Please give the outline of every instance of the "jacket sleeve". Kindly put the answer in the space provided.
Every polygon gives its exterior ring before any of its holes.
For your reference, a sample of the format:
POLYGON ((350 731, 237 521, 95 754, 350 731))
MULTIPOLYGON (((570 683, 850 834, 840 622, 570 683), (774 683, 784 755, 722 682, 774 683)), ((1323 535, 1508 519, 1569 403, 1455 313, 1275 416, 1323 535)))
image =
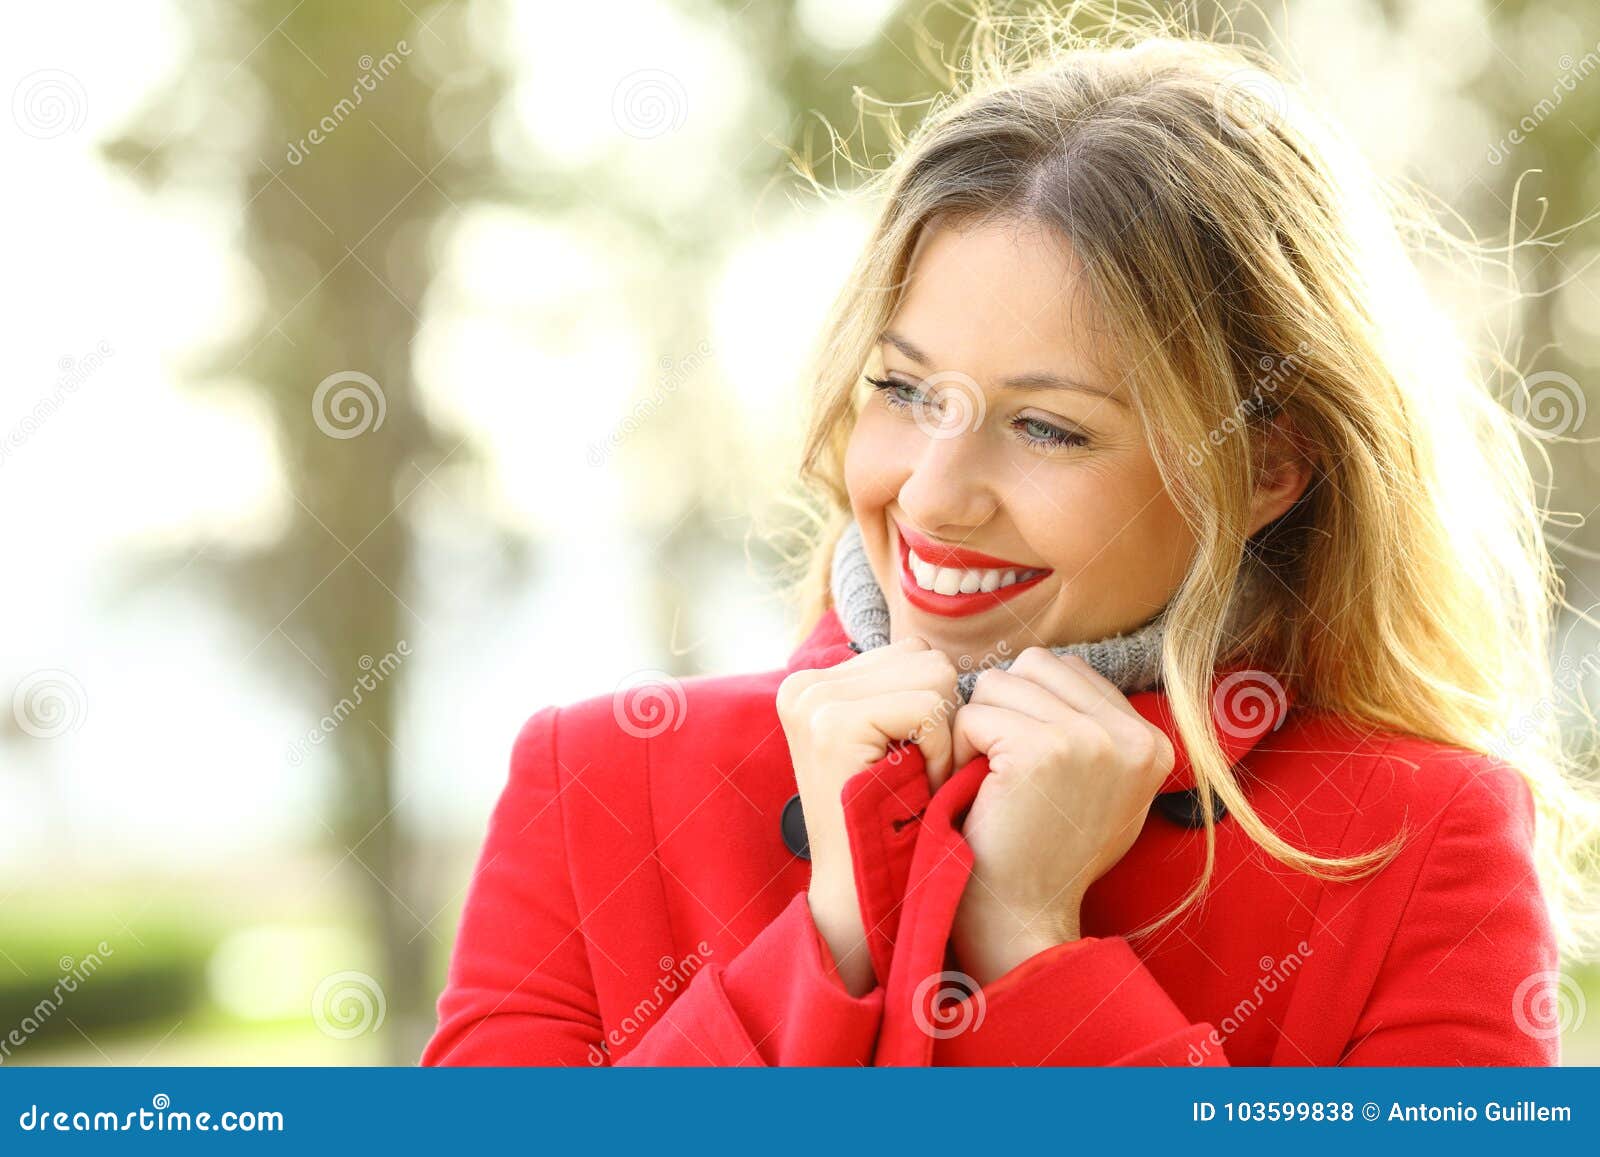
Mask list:
POLYGON ((1340 1063, 1350 1065, 1546 1066, 1560 1064, 1559 1019, 1574 997, 1559 969, 1554 933, 1533 859, 1535 812, 1531 791, 1521 773, 1501 763, 1485 763, 1444 808, 1381 970, 1340 1063))
MULTIPOLYGON (((590 968, 585 936, 568 869, 556 746, 560 709, 551 706, 530 717, 515 742, 509 780, 498 800, 469 890, 444 990, 438 1001, 438 1026, 421 1057, 421 1065, 604 1065, 613 1062, 590 968)), ((803 891, 733 959, 704 966, 645 1032, 615 1043, 629 1046, 615 1063, 637 1065, 843 1065, 869 1058, 882 1010, 882 989, 852 998, 839 979, 826 944, 812 921, 803 891)))
POLYGON ((782 913, 729 962, 703 968, 650 1032, 616 1062, 620 1066, 706 1065, 729 1066, 844 1066, 869 1064, 882 1015, 883 989, 878 985, 860 997, 852 997, 839 979, 830 950, 812 920, 806 893, 796 893, 782 913))
POLYGON ((601 1022, 566 862, 554 747, 558 708, 547 708, 530 717, 513 746, 510 776, 491 815, 487 836, 471 879, 444 990, 438 1000, 438 1026, 421 1057, 421 1065, 575 1065, 603 1063, 601 1022))
POLYGON ((941 1042, 940 1063, 960 1066, 1042 1065, 1055 1066, 1188 1065, 1227 1066, 1220 1049, 1205 1045, 1213 1030, 1207 1022, 1191 1023, 1123 937, 1087 937, 1055 946, 1028 959, 980 991, 967 1015, 968 1029, 941 1042))
MULTIPOLYGON (((1502 764, 1485 764, 1456 794, 1423 838, 1429 841, 1395 935, 1338 1064, 1519 1066, 1559 1064, 1559 1010, 1572 1000, 1558 969, 1553 932, 1533 862, 1533 798, 1520 774, 1502 764)), ((985 989, 981 1029, 945 1041, 952 1064, 1140 1065, 1229 1065, 1222 1048, 1206 1045, 1210 1024, 1191 1024, 1122 937, 1089 938, 1057 946, 1027 960, 985 989)))

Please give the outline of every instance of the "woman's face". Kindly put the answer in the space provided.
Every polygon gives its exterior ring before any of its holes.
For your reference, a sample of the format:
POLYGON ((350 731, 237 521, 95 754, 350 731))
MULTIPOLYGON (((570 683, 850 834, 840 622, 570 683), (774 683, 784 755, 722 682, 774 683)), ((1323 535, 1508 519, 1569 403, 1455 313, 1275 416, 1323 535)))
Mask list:
POLYGON ((980 664, 1004 640, 1012 657, 1026 647, 1091 641, 1133 629, 1152 618, 1173 596, 1197 545, 1164 486, 1127 393, 1131 366, 1104 367, 1079 288, 1083 274, 1064 243, 1031 221, 928 230, 914 258, 907 292, 867 366, 867 375, 888 385, 873 388, 854 427, 846 457, 846 484, 872 566, 889 605, 892 639, 918 635, 959 662, 963 655, 980 664))

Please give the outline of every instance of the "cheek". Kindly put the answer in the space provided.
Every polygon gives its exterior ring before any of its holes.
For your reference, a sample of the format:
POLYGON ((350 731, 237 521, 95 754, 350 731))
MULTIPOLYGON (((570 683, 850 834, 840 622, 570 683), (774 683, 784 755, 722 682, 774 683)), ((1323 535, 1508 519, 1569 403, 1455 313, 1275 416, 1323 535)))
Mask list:
POLYGON ((1107 554, 1115 554, 1125 567, 1136 568, 1140 583, 1164 590, 1182 579, 1197 544, 1193 534, 1151 464, 1148 474, 1129 484, 1126 493, 1137 500, 1120 504, 1113 515, 1118 521, 1106 531, 1115 536, 1113 549, 1107 554))
POLYGON ((900 485, 898 470, 896 466, 898 444, 893 424, 885 421, 869 404, 858 418, 848 443, 845 458, 845 485, 857 514, 882 507, 892 500, 900 485))
POLYGON ((1148 579, 1159 584, 1175 573, 1180 578, 1194 549, 1194 537, 1168 494, 1152 461, 1119 468, 1087 469, 1077 474, 1070 486, 1051 492, 1056 501, 1034 512, 1051 530, 1037 541, 1074 572, 1101 579, 1138 584, 1148 579))

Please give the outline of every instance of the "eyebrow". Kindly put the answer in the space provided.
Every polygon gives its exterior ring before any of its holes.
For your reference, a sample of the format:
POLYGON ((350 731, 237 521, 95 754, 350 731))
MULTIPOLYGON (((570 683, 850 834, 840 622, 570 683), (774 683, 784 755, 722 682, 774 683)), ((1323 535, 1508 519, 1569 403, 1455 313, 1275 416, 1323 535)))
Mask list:
MULTIPOLYGON (((1063 389, 1085 393, 1110 401, 1126 408, 1129 404, 1126 399, 1110 392, 1057 374, 1043 371, 1036 371, 1007 377, 999 381, 1001 386, 1024 390, 1047 389, 1063 389)), ((935 361, 912 342, 891 330, 885 330, 879 338, 879 344, 887 342, 911 360, 926 368, 933 368, 935 361)))

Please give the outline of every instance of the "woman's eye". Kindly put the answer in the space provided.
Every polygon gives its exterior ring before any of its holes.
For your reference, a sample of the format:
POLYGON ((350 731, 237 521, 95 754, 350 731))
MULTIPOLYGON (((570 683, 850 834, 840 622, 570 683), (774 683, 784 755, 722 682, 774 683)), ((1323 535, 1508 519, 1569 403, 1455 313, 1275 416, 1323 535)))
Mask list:
POLYGON ((1015 420, 1013 426, 1019 429, 1025 441, 1029 444, 1048 448, 1087 446, 1088 439, 1080 433, 1062 429, 1036 418, 1022 417, 1015 420))
MULTIPOLYGON (((1019 417, 1012 422, 1012 427, 1018 430, 1025 444, 1042 449, 1074 448, 1088 445, 1089 439, 1081 433, 1063 429, 1037 418, 1019 417)), ((911 383, 866 375, 865 379, 891 407, 908 410, 920 405, 927 406, 933 404, 911 383)))
POLYGON ((886 378, 882 379, 867 376, 865 380, 872 385, 890 406, 908 408, 925 402, 917 388, 909 383, 901 382, 886 378))

